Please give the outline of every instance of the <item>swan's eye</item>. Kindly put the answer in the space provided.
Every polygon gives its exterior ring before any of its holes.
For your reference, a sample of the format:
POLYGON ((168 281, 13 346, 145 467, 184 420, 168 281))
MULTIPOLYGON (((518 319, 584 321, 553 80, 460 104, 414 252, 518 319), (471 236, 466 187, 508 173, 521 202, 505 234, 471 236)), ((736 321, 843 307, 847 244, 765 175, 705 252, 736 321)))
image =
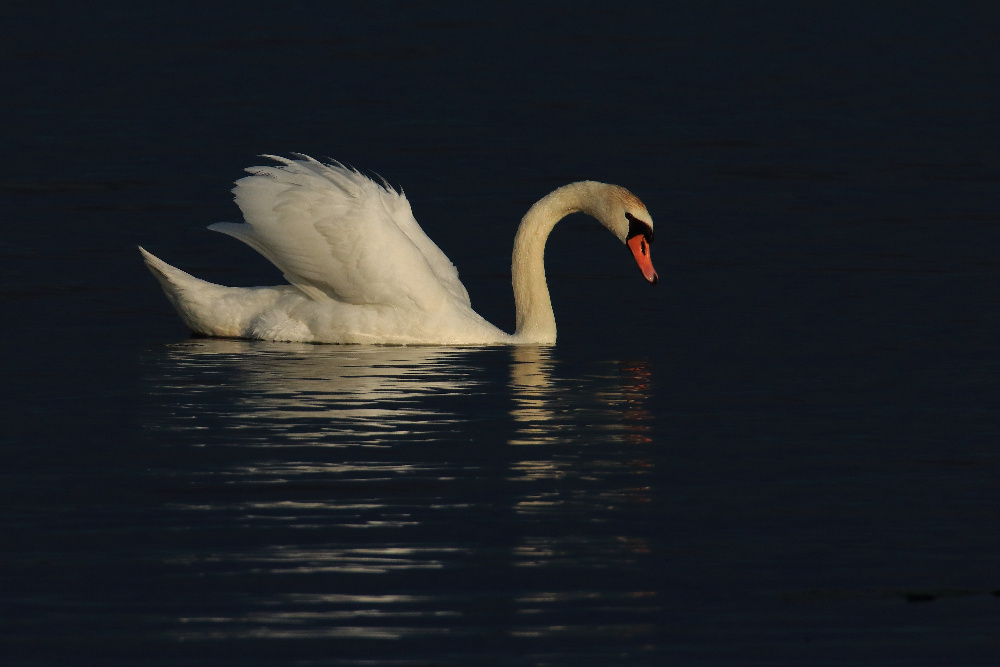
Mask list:
POLYGON ((644 236, 644 243, 652 244, 654 238, 653 231, 649 223, 643 221, 637 218, 630 213, 626 212, 625 215, 629 223, 629 228, 626 239, 629 239, 639 235, 644 236))

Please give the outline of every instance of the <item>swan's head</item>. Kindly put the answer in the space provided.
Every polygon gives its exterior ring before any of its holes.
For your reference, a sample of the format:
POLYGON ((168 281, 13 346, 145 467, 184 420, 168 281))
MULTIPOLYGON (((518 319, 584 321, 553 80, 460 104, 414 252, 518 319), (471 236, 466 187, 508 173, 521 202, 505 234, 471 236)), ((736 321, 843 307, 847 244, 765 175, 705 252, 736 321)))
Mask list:
POLYGON ((601 184, 607 188, 600 207, 591 213, 624 243, 627 245, 643 275, 652 284, 657 284, 658 277, 651 260, 651 246, 654 238, 652 218, 644 205, 639 198, 621 186, 601 184))

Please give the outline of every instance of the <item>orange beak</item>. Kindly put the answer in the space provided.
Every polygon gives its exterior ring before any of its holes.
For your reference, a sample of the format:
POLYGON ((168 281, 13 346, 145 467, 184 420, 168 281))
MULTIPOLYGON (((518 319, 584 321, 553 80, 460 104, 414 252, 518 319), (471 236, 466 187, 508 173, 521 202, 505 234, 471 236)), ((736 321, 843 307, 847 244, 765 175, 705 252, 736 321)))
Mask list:
POLYGON ((632 253, 634 258, 642 273, 648 282, 655 285, 658 280, 657 274, 652 264, 650 254, 650 246, 643 234, 638 234, 627 239, 627 244, 632 253))

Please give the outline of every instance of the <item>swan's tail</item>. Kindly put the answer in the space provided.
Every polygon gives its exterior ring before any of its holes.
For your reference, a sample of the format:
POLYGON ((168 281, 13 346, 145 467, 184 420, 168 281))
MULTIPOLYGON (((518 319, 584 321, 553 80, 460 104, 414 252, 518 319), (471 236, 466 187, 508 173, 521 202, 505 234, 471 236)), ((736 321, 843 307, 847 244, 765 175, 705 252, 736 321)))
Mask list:
POLYGON ((219 321, 218 315, 214 314, 212 305, 230 293, 240 289, 222 286, 199 279, 163 261, 140 246, 139 250, 150 272, 156 277, 168 299, 174 307, 186 325, 195 333, 210 336, 240 336, 243 323, 219 321))

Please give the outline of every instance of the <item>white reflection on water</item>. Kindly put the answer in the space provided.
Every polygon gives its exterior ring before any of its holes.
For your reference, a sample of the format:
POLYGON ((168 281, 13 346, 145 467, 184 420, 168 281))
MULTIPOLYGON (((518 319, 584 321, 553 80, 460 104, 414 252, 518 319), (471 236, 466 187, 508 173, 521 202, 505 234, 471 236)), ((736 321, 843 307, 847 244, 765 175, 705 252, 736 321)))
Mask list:
MULTIPOLYGON (((384 574, 392 571, 411 570, 442 569, 447 559, 454 559, 456 554, 467 553, 468 549, 440 547, 387 546, 371 547, 333 547, 325 546, 309 549, 288 545, 276 545, 261 551, 238 553, 231 552, 198 557, 198 563, 226 563, 237 561, 244 567, 248 566, 274 574, 307 574, 330 573, 359 574, 384 574)), ((188 557, 178 557, 172 562, 181 563, 196 562, 188 557)))
POLYGON ((635 444, 650 444, 651 416, 644 406, 651 382, 651 372, 646 361, 620 363, 613 374, 572 379, 572 385, 552 380, 554 363, 547 348, 522 346, 513 349, 510 373, 510 388, 513 404, 510 415, 518 430, 508 442, 512 445, 550 445, 578 441, 581 429, 595 429, 600 436, 609 436, 635 444))
MULTIPOLYGON (((513 402, 511 418, 516 430, 508 442, 519 454, 539 453, 544 456, 512 460, 510 480, 526 482, 582 480, 599 484, 613 477, 625 476, 632 484, 624 487, 616 485, 596 492, 589 485, 582 488, 567 484, 529 485, 530 491, 514 504, 515 511, 527 515, 549 515, 575 508, 591 513, 592 521, 603 520, 604 514, 623 504, 650 502, 650 488, 643 484, 636 484, 651 468, 653 460, 641 454, 643 447, 651 443, 651 416, 644 405, 651 383, 651 372, 646 362, 619 363, 612 381, 606 376, 574 379, 575 387, 552 380, 553 364, 545 348, 522 347, 513 351, 510 375, 510 385, 513 402), (614 458, 601 458, 580 444, 618 442, 614 458)), ((514 550, 520 564, 530 566, 553 563, 558 541, 568 538, 559 536, 540 549, 526 543, 514 550)), ((614 547, 601 546, 602 558, 616 552, 614 547)), ((577 541, 589 544, 592 540, 577 541)))
MULTIPOLYGON (((327 436, 349 435, 368 444, 378 444, 386 435, 405 436, 440 430, 458 419, 427 400, 476 391, 476 381, 463 361, 471 352, 461 348, 362 346, 324 346, 211 339, 196 339, 170 348, 173 361, 174 384, 167 377, 160 390, 184 392, 195 398, 224 387, 231 388, 237 401, 224 416, 230 427, 254 430, 272 422, 287 427, 280 435, 289 442, 308 440, 317 445, 327 436)), ((196 410, 201 406, 191 403, 179 406, 196 410)))
POLYGON ((181 637, 365 637, 371 639, 505 632, 510 637, 533 638, 575 634, 629 636, 652 634, 647 617, 655 608, 653 592, 596 581, 592 590, 579 590, 579 575, 560 576, 582 569, 614 573, 651 557, 649 541, 631 531, 629 520, 652 502, 649 484, 652 418, 644 404, 653 380, 646 362, 602 362, 568 377, 550 348, 479 349, 300 345, 218 340, 194 340, 170 347, 159 359, 151 391, 169 407, 153 416, 149 427, 173 434, 194 448, 235 450, 218 465, 193 467, 181 480, 185 493, 171 508, 230 536, 219 545, 177 555, 170 561, 179 567, 238 576, 264 576, 272 583, 249 594, 239 608, 184 616, 181 637), (477 571, 484 567, 510 584, 487 600, 452 573, 477 571), (546 568, 545 586, 527 584, 513 573, 546 568), (385 595, 379 577, 405 582, 407 595, 385 595), (343 586, 357 576, 373 583, 372 589, 348 592, 343 586), (319 583, 313 594, 298 591, 303 576, 319 583), (477 610, 484 605, 504 610, 485 621, 477 610))

